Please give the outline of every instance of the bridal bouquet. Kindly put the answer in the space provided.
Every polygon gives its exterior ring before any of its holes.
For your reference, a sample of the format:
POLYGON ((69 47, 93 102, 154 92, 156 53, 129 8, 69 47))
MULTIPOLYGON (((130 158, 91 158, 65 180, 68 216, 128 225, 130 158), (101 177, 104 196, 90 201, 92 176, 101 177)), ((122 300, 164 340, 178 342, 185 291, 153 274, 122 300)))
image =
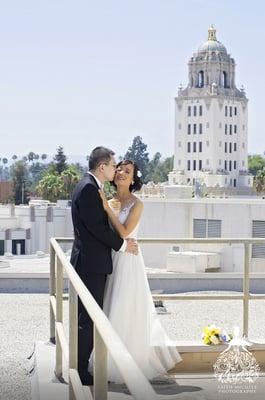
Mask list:
POLYGON ((232 334, 227 334, 227 332, 219 327, 213 324, 205 327, 204 326, 202 338, 205 345, 213 345, 224 344, 230 342, 233 337, 232 334))

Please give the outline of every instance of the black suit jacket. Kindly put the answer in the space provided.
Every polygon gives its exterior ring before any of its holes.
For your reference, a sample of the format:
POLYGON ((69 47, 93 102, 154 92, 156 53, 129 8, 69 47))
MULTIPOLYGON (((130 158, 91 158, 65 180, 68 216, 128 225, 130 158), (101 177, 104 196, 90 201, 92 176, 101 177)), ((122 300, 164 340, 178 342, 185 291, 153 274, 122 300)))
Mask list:
POLYGON ((101 273, 108 274, 112 273, 112 268, 111 248, 117 251, 121 248, 123 241, 116 232, 113 231, 109 226, 107 215, 103 207, 99 192, 98 191, 99 188, 95 179, 90 174, 86 174, 82 180, 78 184, 74 190, 72 198, 72 218, 74 229, 74 235, 75 239, 73 245, 71 259, 72 264, 85 283, 86 277, 89 273, 101 273))

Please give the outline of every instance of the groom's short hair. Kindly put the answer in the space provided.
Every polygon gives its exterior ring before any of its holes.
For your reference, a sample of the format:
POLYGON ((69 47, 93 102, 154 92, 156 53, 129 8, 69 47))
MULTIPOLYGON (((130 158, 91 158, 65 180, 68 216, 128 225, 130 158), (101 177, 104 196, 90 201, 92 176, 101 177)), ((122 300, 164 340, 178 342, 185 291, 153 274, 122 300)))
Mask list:
POLYGON ((111 157, 115 155, 115 153, 111 150, 102 146, 99 146, 92 150, 92 151, 89 157, 89 170, 96 170, 99 165, 103 163, 109 163, 111 159, 111 157))

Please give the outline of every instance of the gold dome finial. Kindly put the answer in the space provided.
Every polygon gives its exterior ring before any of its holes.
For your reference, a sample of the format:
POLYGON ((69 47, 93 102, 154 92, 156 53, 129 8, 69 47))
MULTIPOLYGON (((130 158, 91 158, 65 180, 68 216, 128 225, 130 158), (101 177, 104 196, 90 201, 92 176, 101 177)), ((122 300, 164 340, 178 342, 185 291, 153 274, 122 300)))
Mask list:
POLYGON ((216 30, 213 25, 211 25, 208 30, 208 40, 215 41, 217 41, 216 36, 216 30))

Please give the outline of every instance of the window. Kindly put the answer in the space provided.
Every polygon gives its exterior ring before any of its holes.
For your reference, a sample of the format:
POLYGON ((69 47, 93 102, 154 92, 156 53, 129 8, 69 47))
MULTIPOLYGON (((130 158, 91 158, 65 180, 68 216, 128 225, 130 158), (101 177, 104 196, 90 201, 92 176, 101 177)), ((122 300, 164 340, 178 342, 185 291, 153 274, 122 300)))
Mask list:
POLYGON ((199 170, 203 169, 202 168, 202 160, 199 160, 199 170))
POLYGON ((245 165, 245 161, 242 161, 242 167, 246 166, 245 165))
POLYGON ((196 134, 197 132, 197 125, 195 124, 193 124, 193 134, 196 134))
POLYGON ((225 142, 225 153, 227 153, 227 142, 225 142))
POLYGON ((199 126, 199 134, 202 134, 202 123, 200 123, 199 126))
POLYGON ((242 129, 245 130, 245 125, 244 126, 243 124, 242 129))
POLYGON ((178 144, 178 147, 181 147, 181 142, 179 140, 178 144))
POLYGON ((226 88, 227 88, 227 74, 224 70, 223 73, 223 80, 222 84, 223 82, 223 87, 226 88))
POLYGON ((206 141, 206 144, 208 148, 209 146, 209 141, 206 141))
POLYGON ((230 117, 232 117, 232 106, 230 106, 230 117))
POLYGON ((197 108, 195 105, 193 108, 193 115, 196 116, 197 114, 197 108))
POLYGON ((190 160, 188 160, 187 163, 187 169, 189 172, 191 168, 189 167, 191 167, 190 164, 190 160))
POLYGON ((202 88, 204 85, 204 72, 202 71, 200 71, 198 75, 198 87, 202 88))
POLYGON ((225 106, 225 116, 228 116, 228 108, 229 107, 225 106))
POLYGON ((245 143, 243 141, 242 145, 242 148, 245 148, 245 143))
POLYGON ((178 160, 178 164, 180 167, 181 164, 181 160, 178 160))
POLYGON ((234 179, 233 182, 233 186, 236 187, 236 179, 234 179))
POLYGON ((193 142, 193 152, 196 152, 196 142, 193 142))
POLYGON ((232 135, 232 125, 230 123, 229 128, 229 134, 232 135))
MULTIPOLYGON (((252 237, 257 238, 265 238, 265 221, 259 220, 253 220, 252 223, 252 237)), ((260 244, 259 243, 255 244, 252 245, 252 258, 265 258, 265 240, 264 243, 260 244)))
POLYGON ((221 220, 207 219, 194 219, 193 222, 193 237, 196 238, 216 238, 221 237, 221 220))
POLYGON ((224 165, 224 169, 227 170, 227 160, 225 160, 224 165))
POLYGON ((191 150, 191 144, 189 141, 187 144, 187 152, 190 152, 191 150))
POLYGON ((234 107, 234 115, 237 115, 237 107, 234 107))
POLYGON ((229 164, 229 171, 232 171, 232 161, 230 159, 229 164))
POLYGON ((199 142, 199 152, 202 152, 202 142, 199 142))
POLYGON ((203 109, 201 104, 199 107, 199 114, 201 117, 203 113, 203 109))
POLYGON ((223 142, 219 141, 219 147, 222 147, 222 143, 223 142))
POLYGON ((191 124, 188 124, 188 134, 191 134, 191 124))
POLYGON ((182 125, 181 127, 181 124, 178 124, 178 128, 181 129, 182 125))
POLYGON ((228 132, 228 126, 229 125, 225 124, 225 132, 226 136, 228 132))
POLYGON ((220 158, 219 160, 219 166, 223 165, 222 164, 222 160, 220 158))
POLYGON ((234 143, 234 151, 237 151, 237 145, 238 144, 234 143))
POLYGON ((230 141, 229 146, 229 153, 232 153, 232 143, 230 141))
POLYGON ((188 106, 188 116, 191 116, 191 106, 188 106))
POLYGON ((234 125, 234 132, 236 135, 237 131, 237 125, 234 125))
POLYGON ((209 159, 206 159, 206 165, 209 165, 209 159))
POLYGON ((235 160, 234 163, 234 168, 235 170, 237 166, 235 165, 237 164, 235 160))
POLYGON ((220 121, 219 123, 219 127, 221 130, 222 126, 222 123, 220 121))
POLYGON ((196 171, 196 160, 193 160, 193 170, 196 171))

